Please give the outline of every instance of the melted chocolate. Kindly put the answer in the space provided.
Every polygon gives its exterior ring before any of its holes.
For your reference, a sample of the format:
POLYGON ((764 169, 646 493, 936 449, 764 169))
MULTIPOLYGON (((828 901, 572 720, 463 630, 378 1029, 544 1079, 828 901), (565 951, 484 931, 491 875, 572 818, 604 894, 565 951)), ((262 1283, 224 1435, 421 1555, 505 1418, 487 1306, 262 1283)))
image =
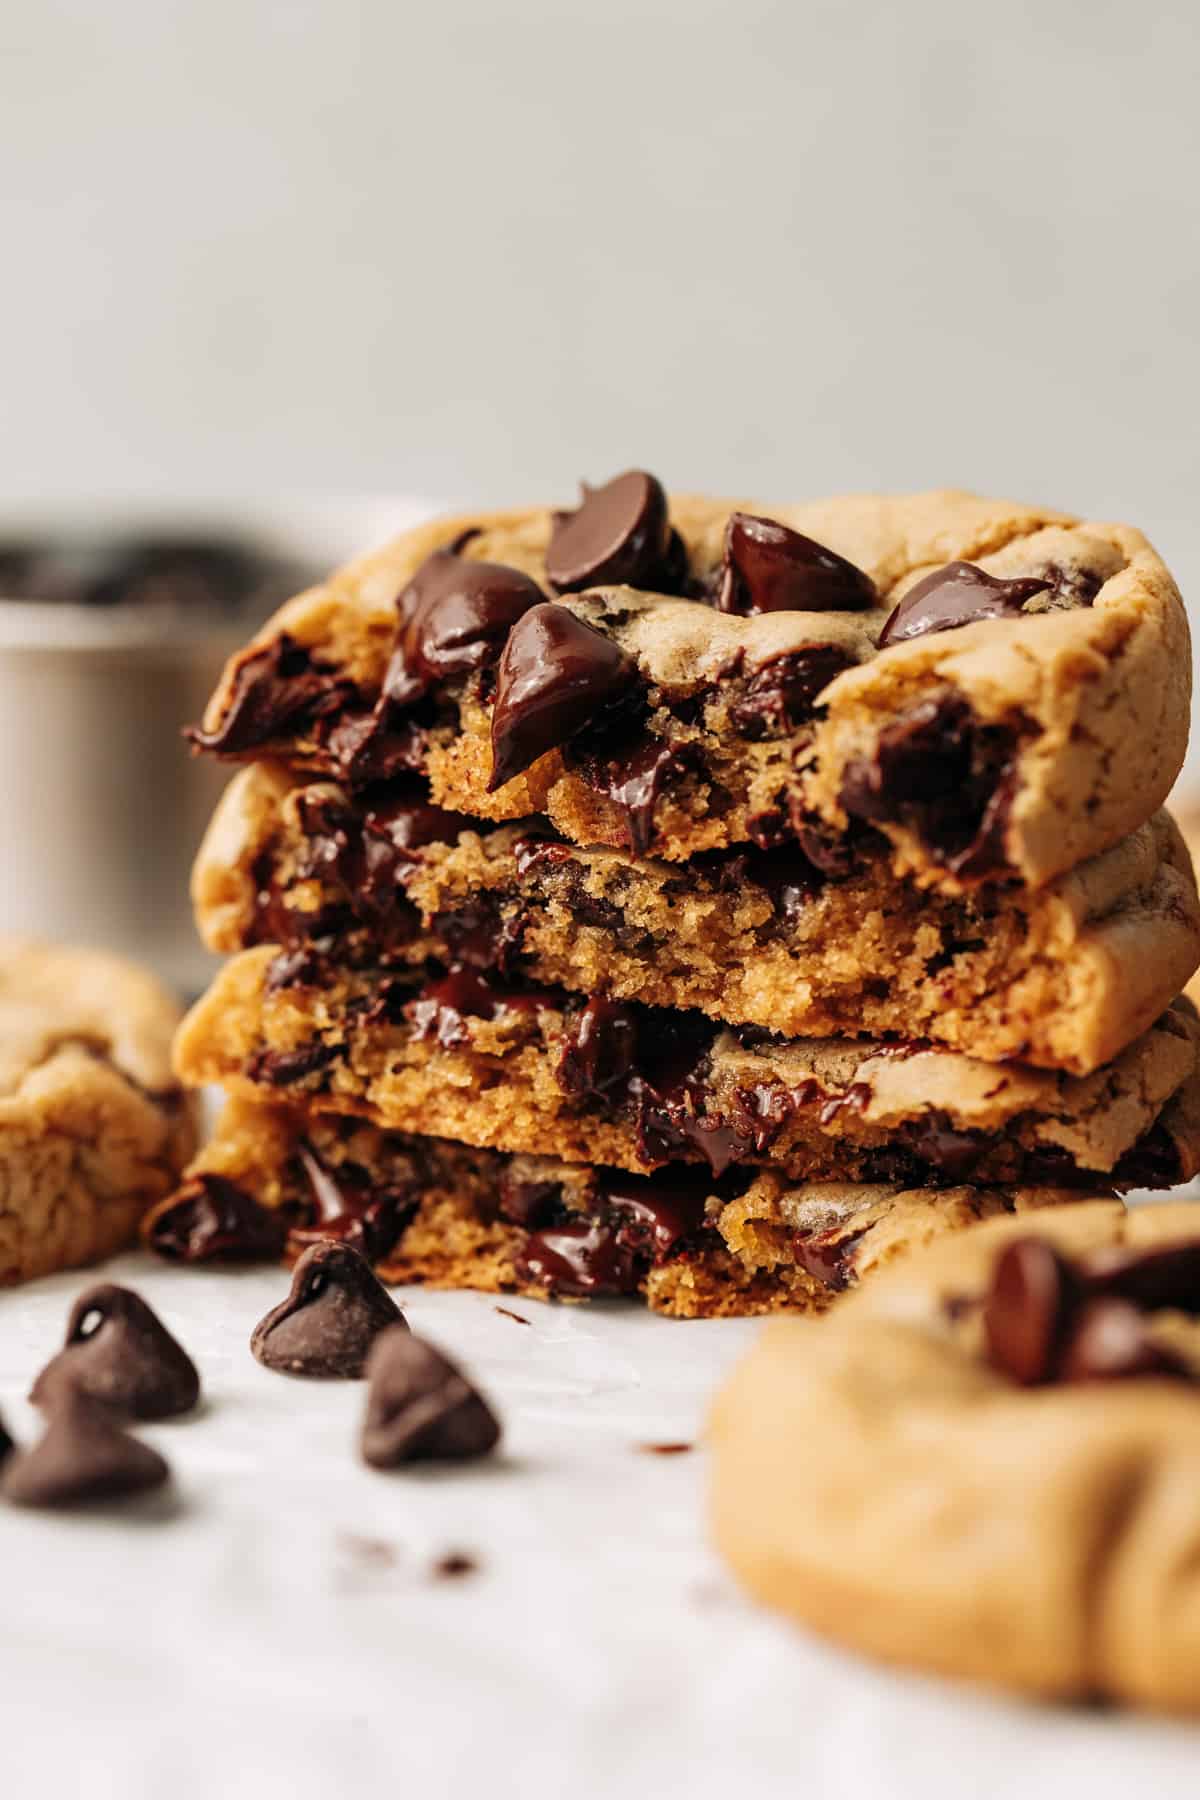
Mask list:
POLYGON ((841 1292, 850 1286, 853 1276, 853 1263, 856 1246, 865 1234, 865 1228, 847 1232, 840 1225, 815 1232, 799 1232, 794 1235, 792 1246, 796 1264, 831 1292, 841 1292))
POLYGON ((550 1293, 576 1297, 614 1297, 636 1293, 646 1264, 622 1241, 617 1226, 601 1220, 583 1219, 531 1233, 515 1262, 519 1279, 543 1285, 550 1293))
POLYGON ((354 691, 352 685, 316 661, 306 648, 284 633, 243 657, 219 726, 212 733, 195 726, 186 733, 194 748, 227 758, 245 757, 279 741, 301 735, 320 720, 344 707, 354 691))
POLYGON ((500 1178, 498 1212, 500 1217, 527 1230, 539 1230, 551 1224, 563 1222, 567 1217, 561 1181, 551 1179, 522 1179, 513 1174, 511 1167, 506 1167, 500 1178))
MULTIPOLYGON (((403 1013, 417 1038, 434 1039, 442 1048, 451 1048, 469 1039, 470 1033, 465 1021, 470 1018, 491 1021, 504 1011, 530 1011, 562 1005, 561 997, 552 991, 532 987, 512 988, 491 982, 480 972, 468 967, 458 966, 426 983, 416 998, 403 1002, 403 1013)), ((410 991, 402 984, 396 983, 397 997, 410 991)))
POLYGON ((670 528, 666 495, 660 483, 651 475, 637 470, 627 472, 596 489, 583 484, 583 499, 578 509, 555 516, 546 558, 547 577, 558 592, 565 593, 602 585, 624 585, 660 593, 683 593, 687 583, 687 556, 682 541, 670 528))
POLYGON ((524 614, 544 600, 544 593, 530 577, 513 568, 471 559, 456 553, 462 542, 457 547, 436 551, 423 563, 397 601, 400 621, 396 646, 384 677, 383 698, 394 707, 407 708, 437 685, 497 663, 511 629, 524 614))
POLYGON ((750 615, 786 610, 821 611, 856 611, 873 608, 877 598, 874 584, 866 574, 840 555, 776 521, 735 511, 731 516, 725 534, 723 561, 713 604, 723 612, 750 615))
POLYGON ((1001 579, 968 562, 956 561, 930 574, 910 588, 887 618, 878 640, 879 648, 928 634, 953 629, 985 619, 1020 617, 1027 602, 1050 587, 1049 578, 1001 579))
POLYGON ((567 1020, 561 1054, 556 1072, 559 1086, 575 1100, 605 1099, 615 1091, 623 1093, 636 1066, 638 1046, 637 1011, 631 1006, 597 995, 567 1020))
POLYGON ((229 1180, 213 1174, 202 1174, 188 1178, 175 1199, 152 1214, 145 1237, 150 1248, 166 1259, 190 1263, 275 1260, 282 1255, 286 1240, 287 1222, 283 1213, 262 1207, 250 1194, 229 1180))
POLYGON ((1004 843, 1016 781, 1013 763, 1018 734, 1012 726, 982 726, 963 698, 947 692, 924 701, 880 732, 873 755, 852 760, 845 767, 840 794, 841 805, 851 817, 874 824, 893 822, 908 825, 943 866, 963 878, 984 878, 1002 873, 1007 866, 1004 843))
POLYGON ((511 632, 498 669, 492 724, 493 769, 488 789, 489 793, 503 786, 549 750, 560 747, 637 680, 636 665, 610 639, 561 606, 545 602, 528 611, 511 632))
POLYGON ((853 666, 853 659, 837 648, 819 645, 774 656, 760 665, 750 677, 741 696, 729 706, 731 722, 743 738, 753 741, 783 737, 813 718, 824 690, 841 672, 853 666))
POLYGON ((697 759, 695 750, 687 744, 675 745, 662 738, 647 736, 630 749, 603 757, 590 756, 579 762, 573 755, 570 760, 593 790, 602 794, 624 814, 627 824, 629 846, 634 855, 646 855, 654 834, 654 813, 660 796, 693 766, 697 759))
POLYGON ((296 1155, 310 1194, 311 1206, 304 1223, 292 1225, 288 1240, 290 1249, 301 1249, 319 1241, 334 1240, 347 1244, 372 1264, 382 1261, 392 1252, 418 1210, 419 1196, 412 1182, 374 1185, 366 1171, 351 1163, 332 1169, 309 1143, 299 1142, 296 1155))

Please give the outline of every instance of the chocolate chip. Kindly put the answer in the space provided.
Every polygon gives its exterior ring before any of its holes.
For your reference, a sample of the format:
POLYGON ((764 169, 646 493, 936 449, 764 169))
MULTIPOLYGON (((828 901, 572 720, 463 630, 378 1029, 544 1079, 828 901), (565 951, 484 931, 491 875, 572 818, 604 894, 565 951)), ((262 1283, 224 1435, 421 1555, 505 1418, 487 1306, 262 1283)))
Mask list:
POLYGON ((556 1071, 559 1086, 576 1100, 601 1099, 615 1091, 622 1093, 635 1066, 637 1051, 637 1015, 631 1006, 597 995, 580 1010, 569 1017, 564 1028, 563 1045, 556 1071))
POLYGON ((0 1466, 1 1468, 16 1448, 15 1442, 6 1428, 2 1419, 0 1419, 0 1466))
POLYGON ((991 1362, 1018 1383, 1029 1386, 1051 1380, 1076 1291, 1075 1279, 1068 1263, 1047 1241, 1032 1236, 1009 1243, 995 1262, 983 1310, 984 1337, 991 1362))
POLYGON ((908 1141, 916 1155, 934 1170, 945 1184, 953 1186, 969 1182, 988 1148, 987 1140, 980 1133, 960 1130, 952 1126, 946 1113, 934 1110, 924 1114, 911 1125, 907 1134, 908 1141))
POLYGON ((968 562, 955 561, 927 576, 910 588, 890 614, 877 640, 880 648, 928 634, 953 629, 985 619, 1020 617, 1026 603, 1051 585, 1047 578, 1001 579, 968 562))
POLYGON ((779 654, 758 666, 729 710, 731 721, 741 736, 753 742, 785 736, 813 718, 822 693, 839 674, 853 665, 853 659, 840 650, 829 646, 812 646, 807 649, 779 654))
POLYGON ((1071 1382, 1126 1379, 1153 1376, 1192 1379, 1188 1365, 1150 1337, 1138 1306, 1119 1298, 1100 1298, 1084 1303, 1074 1321, 1064 1347, 1058 1372, 1060 1380, 1071 1382))
POLYGON ((295 1152, 308 1186, 311 1203, 310 1216, 289 1230, 289 1247, 296 1250, 315 1243, 337 1241, 347 1245, 371 1263, 379 1263, 391 1253, 416 1214, 420 1200, 409 1183, 374 1184, 365 1171, 344 1164, 335 1173, 310 1144, 301 1139, 295 1152))
POLYGON ((374 1468, 389 1469, 418 1461, 456 1461, 480 1458, 494 1450, 501 1436, 499 1421, 483 1397, 452 1361, 426 1341, 395 1328, 385 1331, 374 1344, 367 1367, 368 1395, 361 1443, 364 1460, 374 1468))
POLYGON ((1090 1295, 1121 1298, 1143 1309, 1169 1308, 1200 1317, 1200 1242, 1183 1242, 1142 1249, 1109 1249, 1094 1251, 1079 1260, 1078 1271, 1090 1295))
POLYGON ((541 1284, 549 1293, 571 1297, 616 1297, 636 1293, 644 1264, 620 1238, 617 1226, 601 1220, 587 1219, 568 1223, 531 1234, 515 1262, 520 1280, 541 1284))
POLYGON ((847 1231, 840 1225, 817 1232, 798 1232, 793 1236, 792 1250, 797 1265, 832 1293, 838 1293, 848 1289, 853 1276, 854 1252, 866 1229, 847 1231))
POLYGON ((556 515, 546 555, 547 576, 557 591, 565 593, 600 585, 625 585, 658 592, 677 591, 679 551, 673 546, 665 491, 653 476, 637 470, 627 472, 596 489, 583 484, 581 505, 576 511, 556 515), (658 585, 665 577, 673 582, 670 588, 658 585))
POLYGON ((146 1302, 132 1290, 111 1284, 99 1284, 87 1290, 76 1299, 69 1316, 64 1347, 39 1374, 30 1393, 31 1402, 51 1412, 66 1389, 78 1392, 127 1419, 154 1420, 175 1416, 194 1409, 200 1394, 200 1376, 189 1356, 146 1302))
POLYGON ((202 1174, 189 1178, 170 1203, 152 1213, 145 1232, 148 1246, 166 1259, 191 1263, 275 1260, 282 1254, 286 1239, 286 1222, 282 1215, 260 1205, 252 1196, 232 1182, 215 1174, 202 1174))
POLYGON ((722 612, 749 615, 788 610, 819 611, 855 611, 872 608, 876 601, 875 585, 865 573, 838 554, 776 521, 735 511, 728 522, 715 605, 722 612))
POLYGON ((371 1347, 378 1335, 392 1325, 408 1330, 402 1315, 363 1258, 345 1243, 317 1242, 296 1264, 289 1296, 262 1319, 251 1336, 251 1351, 264 1366, 285 1373, 321 1378, 357 1378, 363 1376, 371 1347))
POLYGON ((308 649, 283 633, 265 645, 246 654, 241 661, 225 711, 215 732, 192 727, 186 734, 195 748, 225 757, 239 757, 290 737, 301 736, 307 728, 345 705, 353 691, 351 685, 315 660, 308 649))
POLYGON ((494 766, 487 790, 493 792, 521 773, 548 750, 558 747, 595 717, 596 712, 637 680, 636 664, 610 639, 576 617, 568 608, 546 602, 527 611, 511 632, 499 665, 491 729, 494 766))
POLYGON ((880 732, 872 755, 853 759, 845 765, 839 798, 848 816, 874 824, 897 822, 913 830, 940 864, 963 878, 981 879, 1002 873, 1006 866, 1005 836, 1016 787, 1015 758, 1019 728, 1013 725, 983 726, 962 697, 946 691, 918 704, 880 732))
POLYGON ((314 1085, 318 1088, 324 1085, 323 1073, 342 1052, 339 1046, 316 1042, 290 1051, 264 1049, 253 1054, 246 1066, 246 1074, 251 1081, 264 1082, 272 1086, 293 1086, 309 1080, 314 1075, 321 1075, 323 1079, 314 1085))
POLYGON ((514 625, 528 611, 545 599, 542 590, 529 576, 514 568, 467 558, 448 548, 434 552, 419 568, 397 603, 400 619, 396 648, 384 677, 383 696, 392 705, 405 708, 439 684, 495 664, 514 625))
POLYGON ((5 1467, 0 1489, 9 1502, 28 1507, 58 1507, 122 1497, 163 1485, 169 1478, 168 1464, 156 1451, 121 1429, 109 1409, 68 1386, 54 1406, 44 1435, 33 1448, 10 1457, 5 1467))

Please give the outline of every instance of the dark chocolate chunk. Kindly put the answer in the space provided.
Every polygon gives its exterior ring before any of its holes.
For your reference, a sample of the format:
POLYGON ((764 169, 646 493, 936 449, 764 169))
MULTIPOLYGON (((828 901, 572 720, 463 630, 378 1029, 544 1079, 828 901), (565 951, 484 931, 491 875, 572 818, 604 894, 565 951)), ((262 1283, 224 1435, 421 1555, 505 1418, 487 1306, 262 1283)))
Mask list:
POLYGON ((546 556, 547 577, 558 592, 567 593, 601 585, 623 585, 663 593, 681 593, 687 576, 686 550, 669 526, 667 498, 661 484, 650 474, 634 469, 595 489, 583 484, 581 505, 576 511, 556 515, 546 556))
POLYGON ((153 1213, 145 1234, 149 1247, 165 1258, 189 1263, 275 1260, 282 1254, 286 1239, 286 1221, 282 1215, 259 1204, 252 1196, 232 1182, 215 1174, 203 1174, 188 1178, 170 1204, 153 1213))
POLYGON ((730 705, 730 719, 741 736, 752 741, 785 736, 813 718, 821 694, 838 675, 853 665, 853 659, 836 647, 815 645, 799 651, 782 653, 763 662, 747 681, 742 695, 730 705))
POLYGON ((879 734, 873 755, 855 758, 845 765, 839 798, 847 815, 874 824, 896 821, 912 829, 941 864, 962 878, 981 879, 1002 873, 1007 865, 1005 839, 1016 783, 1014 764, 1019 729, 1014 726, 982 726, 962 697, 946 691, 916 705, 879 734))
POLYGON ((431 1344, 402 1329, 384 1330, 373 1346, 367 1366, 368 1394, 361 1444, 364 1461, 377 1469, 391 1469, 411 1462, 476 1459, 493 1451, 500 1439, 500 1424, 489 1405, 456 1365, 431 1344))
POLYGON ((630 746, 578 756, 572 751, 567 758, 572 767, 578 767, 588 785, 605 796, 626 816, 630 849, 638 857, 647 853, 653 837, 655 808, 662 793, 681 778, 698 760, 694 747, 640 732, 630 746))
POLYGON ((661 1262, 704 1226, 707 1200, 714 1187, 710 1178, 694 1172, 669 1168, 646 1177, 608 1169, 599 1174, 598 1191, 602 1206, 617 1221, 619 1241, 626 1247, 661 1262))
POLYGON ((632 1006, 597 995, 567 1020, 562 1049, 556 1073, 559 1084, 573 1098, 582 1100, 602 1098, 615 1092, 624 1092, 637 1060, 637 1015, 632 1006))
POLYGON ((408 1330, 401 1313, 360 1254, 343 1242, 319 1242, 307 1250, 296 1265, 289 1296, 262 1319, 250 1338, 252 1353, 264 1366, 277 1371, 317 1378, 358 1378, 363 1375, 372 1345, 381 1332, 395 1325, 408 1330))
POLYGON ((1200 1242, 1181 1242, 1141 1249, 1114 1248, 1095 1251, 1078 1260, 1078 1271, 1090 1295, 1121 1298, 1143 1309, 1169 1308, 1200 1317, 1200 1242))
POLYGON ((530 916, 526 908, 506 901, 504 895, 483 889, 472 900, 451 911, 434 914, 430 922, 431 929, 455 962, 504 975, 511 973, 519 963, 530 916))
POLYGON ((302 1140, 295 1151, 309 1190, 312 1206, 303 1222, 292 1225, 288 1239, 290 1249, 297 1250, 319 1242, 337 1241, 348 1245, 371 1263, 379 1263, 391 1253, 416 1214, 420 1199, 410 1183, 374 1184, 364 1169, 345 1163, 334 1172, 309 1143, 302 1140))
POLYGON ((406 708, 436 685, 496 664, 513 625, 529 610, 544 600, 543 590, 527 575, 513 568, 464 557, 451 548, 434 552, 419 568, 397 603, 400 617, 397 644, 383 681, 383 698, 393 706, 406 708))
POLYGON ((561 1181, 553 1179, 522 1178, 514 1174, 511 1167, 506 1167, 500 1179, 497 1209, 500 1217, 527 1230, 539 1230, 552 1223, 561 1222, 567 1217, 561 1181))
POLYGON ((477 970, 466 967, 455 967, 445 976, 427 983, 418 997, 405 1005, 404 1013, 417 1039, 434 1039, 442 1048, 451 1048, 467 1040, 470 1034, 465 1022, 469 1018, 490 1020, 495 1017, 501 1003, 498 993, 477 970))
POLYGON ((530 1234, 516 1261, 519 1279, 542 1285, 552 1294, 574 1297, 616 1297, 636 1293, 645 1263, 622 1239, 616 1224, 596 1219, 581 1219, 530 1234))
POLYGON ((122 1429, 109 1409, 67 1385, 50 1412, 46 1431, 36 1445, 11 1457, 6 1463, 0 1489, 7 1501, 28 1507, 59 1507, 118 1498, 161 1486, 169 1479, 168 1465, 157 1452, 122 1429))
POLYGON ((981 1133, 956 1129, 944 1112, 932 1111, 921 1115, 911 1126, 907 1134, 908 1141, 917 1156, 931 1167, 945 1184, 955 1185, 969 1182, 988 1148, 987 1141, 981 1133))
POLYGON ((797 1232, 793 1238, 793 1252, 797 1265, 831 1292, 842 1292, 850 1286, 853 1276, 854 1251, 865 1233, 865 1228, 847 1231, 839 1225, 819 1231, 797 1232))
POLYGON ((293 1086, 308 1080, 315 1074, 323 1077, 315 1086, 319 1087, 324 1084, 323 1073, 342 1052, 339 1046, 315 1042, 290 1051, 264 1049, 253 1054, 245 1069, 250 1080, 276 1086, 293 1086))
POLYGON ((984 1335, 989 1358, 996 1367, 1022 1385, 1034 1385, 1053 1379, 1061 1344, 1075 1300, 1078 1285, 1068 1262, 1045 1240, 1031 1236, 1009 1243, 995 1262, 983 1310, 984 1335))
POLYGON ((610 639, 575 616, 569 609, 547 601, 528 610, 511 632, 499 665, 491 727, 493 764, 489 793, 503 786, 549 750, 558 747, 586 725, 599 710, 638 679, 635 663, 610 639))
POLYGON ((1050 579, 1035 577, 1006 580, 995 577, 969 562, 955 561, 927 576, 910 588, 887 618, 878 641, 880 648, 928 634, 952 629, 985 619, 1012 618, 1020 616, 1027 602, 1050 587, 1050 579))
POLYGON ((1159 1376, 1188 1380, 1193 1378, 1187 1364, 1170 1350, 1156 1343, 1149 1334, 1139 1307, 1115 1296, 1086 1301, 1075 1317, 1061 1355, 1057 1378, 1069 1382, 1104 1381, 1159 1376))
POLYGON ((821 611, 858 611, 874 607, 877 590, 869 577, 849 561, 811 539, 774 520, 737 512, 731 515, 726 530, 722 563, 714 604, 725 613, 751 615, 786 610, 821 611))
POLYGON ((189 1356, 142 1297, 126 1288, 106 1283, 88 1289, 76 1299, 69 1316, 64 1347, 37 1376, 30 1394, 31 1402, 51 1412, 68 1388, 128 1419, 157 1420, 192 1411, 200 1396, 200 1376, 189 1356))
POLYGON ((315 661, 307 649, 285 633, 243 656, 222 720, 214 732, 192 727, 186 734, 195 748, 225 757, 241 757, 287 738, 300 736, 319 720, 344 707, 353 693, 352 685, 315 661))
POLYGON ((16 1448, 15 1442, 6 1428, 2 1419, 0 1419, 0 1469, 16 1448))

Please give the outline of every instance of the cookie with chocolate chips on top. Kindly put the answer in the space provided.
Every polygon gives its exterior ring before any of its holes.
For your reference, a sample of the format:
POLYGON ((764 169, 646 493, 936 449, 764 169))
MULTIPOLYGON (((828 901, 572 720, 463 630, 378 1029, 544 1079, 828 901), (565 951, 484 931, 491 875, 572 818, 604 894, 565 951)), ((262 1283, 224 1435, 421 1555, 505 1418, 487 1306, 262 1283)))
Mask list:
POLYGON ((741 844, 801 840, 814 821, 836 841, 869 827, 886 842, 894 871, 950 893, 997 881, 1035 889, 1138 828, 1163 801, 1184 757, 1191 663, 1185 614, 1171 575, 1137 530, 951 491, 895 498, 866 496, 774 507, 668 495, 649 473, 634 470, 591 490, 567 513, 536 509, 439 521, 411 533, 288 604, 230 665, 193 741, 200 750, 238 760, 270 757, 359 789, 408 771, 427 775, 439 806, 498 821, 546 813, 566 839, 674 860, 741 844))
POLYGON ((844 1645, 891 1662, 1050 1696, 1196 1712, 1200 1699, 1200 1207, 1182 1201, 1129 1210, 1097 1202, 977 1225, 905 1260, 846 1298, 827 1322, 777 1321, 764 1333, 718 1399, 712 1423, 712 1523, 718 1546, 752 1595, 844 1645))

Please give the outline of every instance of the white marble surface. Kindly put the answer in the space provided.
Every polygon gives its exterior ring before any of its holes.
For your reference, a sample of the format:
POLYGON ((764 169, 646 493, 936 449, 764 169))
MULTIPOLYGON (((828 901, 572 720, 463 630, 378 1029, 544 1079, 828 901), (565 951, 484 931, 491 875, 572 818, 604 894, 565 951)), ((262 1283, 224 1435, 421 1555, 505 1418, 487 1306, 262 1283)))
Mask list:
MULTIPOLYGON (((142 1289, 198 1359, 208 1396, 202 1416, 146 1430, 176 1469, 174 1498, 92 1517, 0 1513, 2 1722, 0 1756, 5 1794, 149 1800, 328 1800, 328 1796, 402 1796, 813 1795, 823 1800, 1052 1797, 1192 1799, 1200 1782, 1200 1729, 1081 1711, 1034 1708, 872 1668, 821 1646, 742 1602, 705 1545, 703 1453, 658 1457, 639 1445, 695 1438, 713 1385, 758 1328, 751 1322, 681 1324, 630 1311, 511 1303, 523 1326, 480 1295, 402 1295, 412 1324, 464 1357, 493 1396, 508 1426, 504 1457, 475 1471, 374 1474, 355 1460, 361 1385, 301 1383, 260 1370, 245 1348, 250 1327, 285 1286, 278 1271, 213 1274, 173 1269, 130 1255, 108 1272, 142 1289), (475 1575, 438 1580, 431 1566, 449 1550, 478 1557, 475 1575)), ((0 1409, 22 1438, 37 1424, 20 1396, 59 1338, 69 1300, 87 1278, 72 1274, 0 1296, 0 1409)))

